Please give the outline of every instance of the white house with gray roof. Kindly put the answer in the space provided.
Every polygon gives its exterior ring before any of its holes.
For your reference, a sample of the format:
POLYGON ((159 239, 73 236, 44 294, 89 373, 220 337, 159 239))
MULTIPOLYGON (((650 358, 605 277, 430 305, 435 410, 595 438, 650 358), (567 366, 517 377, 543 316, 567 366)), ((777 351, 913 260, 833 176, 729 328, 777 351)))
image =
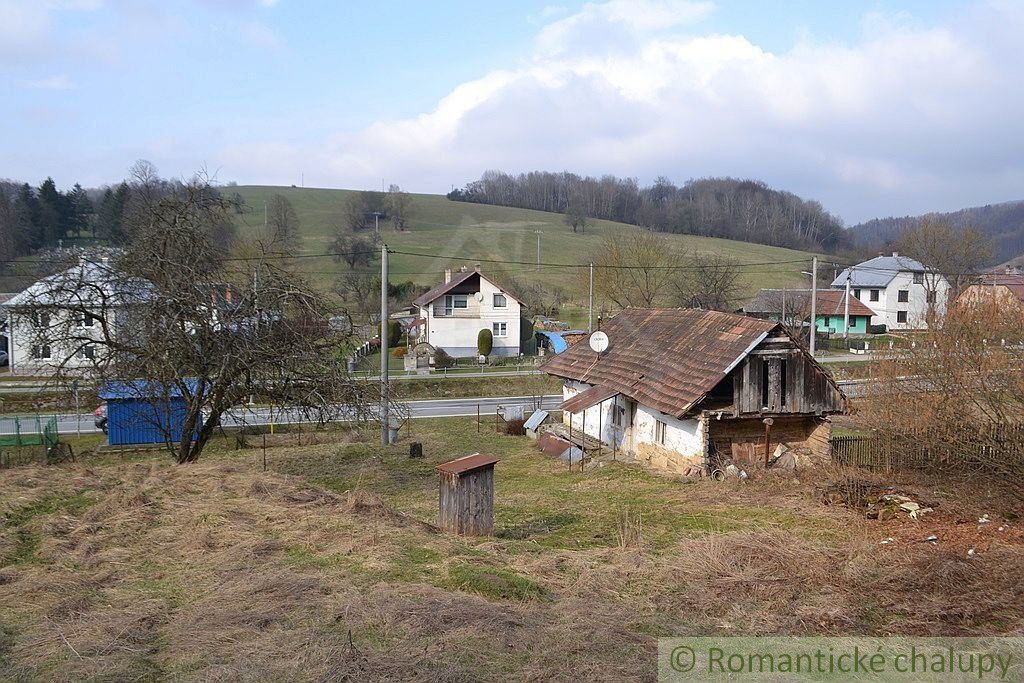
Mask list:
POLYGON ((912 258, 893 252, 891 256, 878 256, 846 269, 832 282, 831 287, 837 289, 845 289, 848 281, 852 298, 859 300, 873 311, 871 325, 885 325, 888 330, 904 330, 927 329, 930 312, 939 315, 944 314, 951 286, 947 279, 933 269, 912 258))
POLYGON ((491 330, 493 338, 492 355, 517 357, 521 351, 520 338, 523 303, 513 294, 482 274, 478 265, 473 271, 465 268, 454 274, 449 270, 445 270, 445 281, 413 301, 420 317, 411 324, 419 329, 417 342, 427 342, 435 348, 442 348, 453 357, 471 357, 476 355, 478 334, 482 328, 491 330))

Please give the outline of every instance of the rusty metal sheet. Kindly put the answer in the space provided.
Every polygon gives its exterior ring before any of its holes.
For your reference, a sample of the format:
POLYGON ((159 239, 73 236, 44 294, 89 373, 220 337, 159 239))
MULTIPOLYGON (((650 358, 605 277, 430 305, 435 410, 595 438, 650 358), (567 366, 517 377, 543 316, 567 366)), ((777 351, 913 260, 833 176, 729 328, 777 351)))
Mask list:
POLYGON ((435 466, 439 472, 459 475, 488 466, 491 466, 498 462, 497 458, 477 453, 457 459, 435 466))
POLYGON ((597 385, 591 387, 564 401, 559 407, 561 410, 572 413, 578 413, 587 409, 607 399, 617 395, 619 392, 612 388, 605 385, 597 385))
POLYGON ((715 387, 760 338, 779 327, 778 323, 727 313, 694 309, 648 309, 628 308, 609 320, 602 329, 610 338, 610 348, 600 356, 584 344, 577 344, 546 362, 541 368, 550 375, 607 387, 640 403, 670 415, 681 417, 715 387))

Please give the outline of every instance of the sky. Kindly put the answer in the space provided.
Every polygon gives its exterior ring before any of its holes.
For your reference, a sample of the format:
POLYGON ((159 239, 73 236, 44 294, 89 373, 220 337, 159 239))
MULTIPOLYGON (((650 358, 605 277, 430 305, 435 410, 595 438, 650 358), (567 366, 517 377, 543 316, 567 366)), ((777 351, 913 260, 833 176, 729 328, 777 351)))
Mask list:
POLYGON ((606 2, 346 2, 298 0, 0 0, 0 176, 37 183, 51 175, 61 187, 117 183, 136 159, 148 159, 166 176, 186 178, 203 169, 221 182, 371 189, 394 183, 411 192, 446 192, 494 169, 512 172, 547 170, 635 177, 644 185, 663 175, 678 183, 708 175, 754 178, 820 203, 849 224, 879 216, 918 214, 1024 198, 1024 40, 1024 1, 884 0, 610 0, 606 2))

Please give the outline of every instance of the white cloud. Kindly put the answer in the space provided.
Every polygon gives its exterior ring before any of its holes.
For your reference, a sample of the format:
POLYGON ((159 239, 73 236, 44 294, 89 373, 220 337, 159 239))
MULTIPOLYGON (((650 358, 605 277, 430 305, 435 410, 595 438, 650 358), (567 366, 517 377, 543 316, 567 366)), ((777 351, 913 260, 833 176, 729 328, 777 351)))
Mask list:
POLYGON ((855 45, 804 41, 783 53, 768 52, 741 35, 699 34, 696 23, 712 9, 706 3, 611 0, 550 23, 539 30, 534 57, 520 69, 491 72, 455 88, 434 110, 403 120, 379 122, 354 135, 337 135, 319 153, 330 159, 329 182, 345 186, 377 186, 381 177, 424 191, 439 191, 474 178, 489 167, 512 171, 571 169, 593 174, 615 173, 649 180, 662 173, 677 179, 721 174, 754 177, 819 200, 848 219, 1021 197, 1024 192, 1010 184, 1024 172, 1024 139, 1018 132, 1024 101, 1016 68, 1024 59, 1018 36, 1024 29, 1024 9, 1015 4, 998 2, 974 6, 946 26, 919 27, 903 18, 869 17, 855 45))
POLYGON ((41 79, 29 81, 25 84, 30 87, 38 89, 53 90, 77 90, 79 86, 66 75, 55 75, 41 79))

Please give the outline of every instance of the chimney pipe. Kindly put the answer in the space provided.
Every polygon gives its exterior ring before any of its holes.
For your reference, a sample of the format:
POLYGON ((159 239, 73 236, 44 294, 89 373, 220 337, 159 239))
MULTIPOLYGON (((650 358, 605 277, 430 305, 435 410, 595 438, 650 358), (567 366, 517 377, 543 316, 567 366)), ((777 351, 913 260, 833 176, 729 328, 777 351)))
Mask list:
POLYGON ((444 282, 447 283, 445 284, 450 283, 450 282, 452 278, 452 271, 450 268, 446 268, 444 272, 445 278, 444 282))
POLYGON ((480 271, 481 273, 481 265, 480 263, 476 263, 474 266, 475 271, 479 273, 480 271))
POLYGON ((894 251, 893 253, 892 251, 892 255, 893 257, 897 257, 899 256, 899 252, 894 251))

